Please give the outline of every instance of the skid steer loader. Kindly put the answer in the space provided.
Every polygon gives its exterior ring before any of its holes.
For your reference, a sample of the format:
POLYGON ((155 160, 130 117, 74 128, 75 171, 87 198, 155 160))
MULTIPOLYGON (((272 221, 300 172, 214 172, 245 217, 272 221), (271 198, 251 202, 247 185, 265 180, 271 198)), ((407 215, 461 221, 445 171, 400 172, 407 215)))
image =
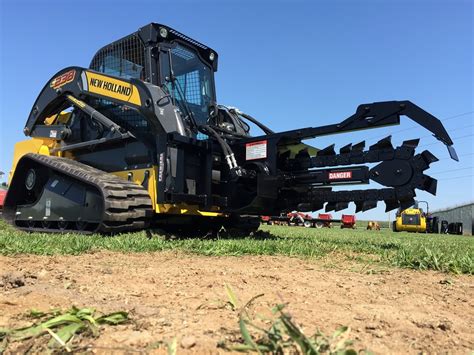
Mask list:
POLYGON ((360 105, 352 115, 340 122, 276 133, 259 121, 235 108, 217 105, 214 78, 218 63, 218 54, 212 49, 165 25, 153 23, 100 49, 93 58, 89 68, 69 67, 58 72, 45 85, 34 104, 24 127, 24 134, 32 138, 16 144, 3 217, 17 228, 29 231, 97 233, 120 233, 153 227, 196 236, 223 229, 247 234, 259 227, 259 215, 277 215, 285 211, 314 211, 324 208, 328 211, 345 209, 353 201, 358 212, 376 207, 378 201, 385 201, 387 211, 412 206, 417 188, 435 194, 438 182, 424 173, 437 158, 428 151, 415 154, 419 139, 407 140, 394 149, 388 136, 365 150, 365 142, 344 145, 337 154, 333 145, 320 150, 305 144, 304 140, 326 135, 399 124, 401 116, 407 116, 428 130, 447 147, 452 158, 457 160, 452 140, 439 120, 410 101, 388 101, 360 105), (383 186, 379 189, 333 191, 332 186, 367 183, 371 180, 383 186), (263 133, 250 135, 250 126, 257 127, 263 133))

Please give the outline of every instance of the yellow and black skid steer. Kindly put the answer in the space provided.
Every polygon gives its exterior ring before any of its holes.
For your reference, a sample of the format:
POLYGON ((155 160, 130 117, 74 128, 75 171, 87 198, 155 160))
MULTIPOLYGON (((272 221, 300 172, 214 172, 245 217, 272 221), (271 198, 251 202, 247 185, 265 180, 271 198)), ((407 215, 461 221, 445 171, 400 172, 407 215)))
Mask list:
POLYGON ((392 147, 390 136, 365 149, 365 142, 345 145, 336 153, 333 145, 320 150, 305 144, 304 140, 321 136, 399 124, 401 116, 406 116, 433 133, 436 138, 446 145, 452 158, 457 160, 452 140, 439 120, 410 101, 386 101, 359 105, 354 114, 337 123, 276 133, 253 117, 235 108, 217 104, 214 77, 219 62, 216 51, 165 25, 152 23, 127 36, 100 49, 93 58, 89 68, 69 67, 56 73, 41 91, 26 122, 23 133, 31 138, 16 144, 13 165, 2 216, 17 228, 28 231, 99 233, 119 233, 154 227, 178 233, 191 233, 197 236, 224 229, 237 232, 250 233, 258 228, 260 215, 278 215, 285 211, 343 210, 353 201, 358 212, 376 207, 378 201, 385 201, 386 210, 413 206, 416 188, 435 194, 437 181, 423 173, 438 159, 428 151, 415 154, 419 139, 406 140, 400 147, 392 147), (373 180, 383 186, 379 189, 332 191, 336 185, 366 184, 373 180), (262 133, 250 133, 251 125, 262 133))

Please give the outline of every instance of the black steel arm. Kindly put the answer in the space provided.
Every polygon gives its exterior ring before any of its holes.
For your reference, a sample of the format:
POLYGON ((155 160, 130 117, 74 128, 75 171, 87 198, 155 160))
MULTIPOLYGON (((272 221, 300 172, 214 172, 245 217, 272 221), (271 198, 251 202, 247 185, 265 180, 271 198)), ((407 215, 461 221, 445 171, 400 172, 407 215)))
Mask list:
POLYGON ((248 141, 257 141, 268 137, 281 138, 284 142, 295 143, 302 140, 321 136, 380 127, 392 125, 396 125, 400 123, 400 116, 406 116, 431 132, 435 137, 446 145, 452 159, 458 160, 457 154, 452 146, 453 142, 440 120, 413 103, 407 100, 403 101, 391 101, 381 102, 359 105, 355 113, 340 123, 322 126, 299 129, 279 133, 269 136, 254 137, 248 141))
POLYGON ((78 108, 88 115, 93 119, 99 122, 108 129, 113 132, 123 130, 120 126, 104 115, 99 112, 89 105, 71 95, 66 95, 67 100, 76 107, 78 108))
MULTIPOLYGON (((45 119, 60 112, 71 103, 85 112, 109 128, 119 128, 114 122, 98 112, 92 106, 83 103, 88 99, 104 99, 115 104, 120 105, 138 111, 150 125, 151 130, 158 134, 176 132, 185 135, 185 131, 183 123, 171 104, 168 96, 158 87, 137 79, 127 79, 113 76, 79 67, 69 67, 60 71, 45 85, 34 104, 24 128, 25 135, 32 136, 46 131, 45 119)), ((61 139, 59 135, 55 138, 61 139)))

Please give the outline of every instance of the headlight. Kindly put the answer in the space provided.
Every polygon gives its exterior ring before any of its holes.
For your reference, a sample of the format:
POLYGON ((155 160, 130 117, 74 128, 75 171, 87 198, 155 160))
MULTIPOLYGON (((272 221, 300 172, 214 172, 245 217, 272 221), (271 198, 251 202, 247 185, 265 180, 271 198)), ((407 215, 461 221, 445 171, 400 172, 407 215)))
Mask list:
POLYGON ((161 27, 159 31, 160 36, 163 38, 167 38, 168 34, 168 30, 166 28, 162 27, 161 27))

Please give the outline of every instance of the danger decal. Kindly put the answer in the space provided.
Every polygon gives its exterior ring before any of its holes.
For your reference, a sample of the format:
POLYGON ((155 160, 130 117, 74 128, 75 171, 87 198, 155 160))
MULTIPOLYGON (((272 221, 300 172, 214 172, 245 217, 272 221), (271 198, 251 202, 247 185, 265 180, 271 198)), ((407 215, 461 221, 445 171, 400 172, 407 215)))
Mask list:
POLYGON ((329 172, 329 180, 336 180, 347 179, 351 179, 352 177, 352 171, 341 171, 337 172, 329 172))

